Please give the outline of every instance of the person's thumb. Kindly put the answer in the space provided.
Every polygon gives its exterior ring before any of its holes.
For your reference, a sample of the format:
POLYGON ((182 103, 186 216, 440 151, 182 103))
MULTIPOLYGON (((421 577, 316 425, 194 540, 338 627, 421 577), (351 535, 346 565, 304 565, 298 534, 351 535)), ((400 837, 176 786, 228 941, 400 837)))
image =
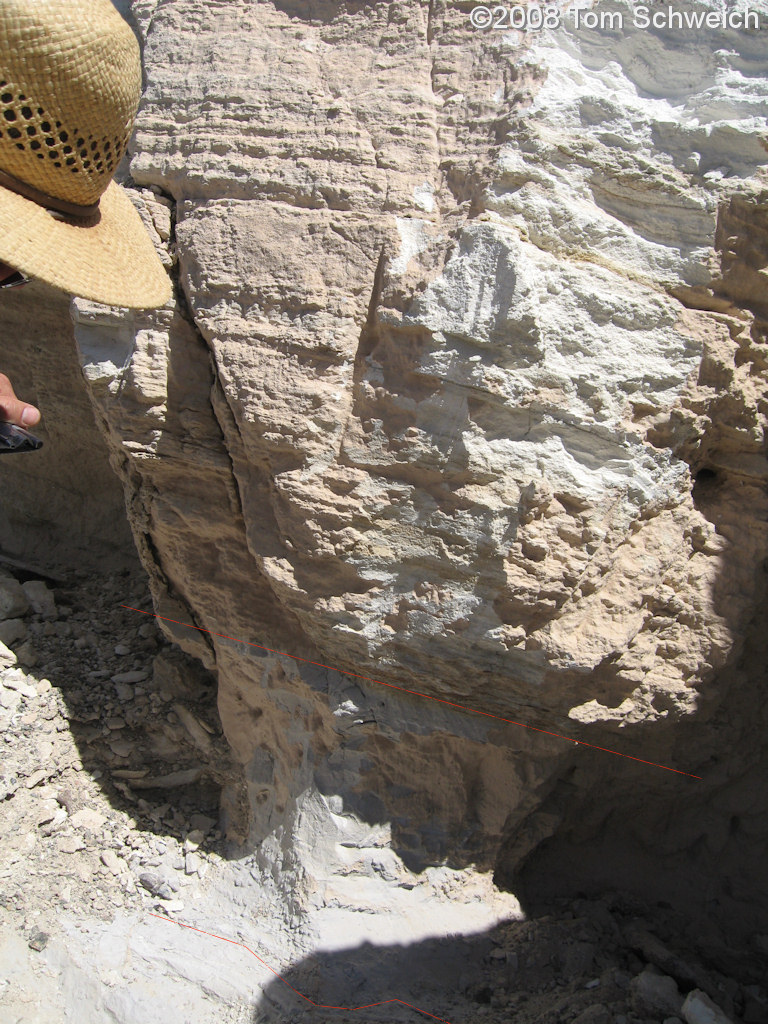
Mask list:
POLYGON ((25 427, 31 427, 36 425, 39 421, 41 417, 40 412, 33 406, 15 399, 2 399, 0 402, 0 420, 8 422, 25 427))
POLYGON ((0 374, 0 420, 27 427, 35 426, 42 416, 35 406, 17 399, 8 378, 0 374))
POLYGON ((41 417, 40 411, 35 407, 26 403, 19 403, 22 407, 19 422, 23 427, 30 427, 34 426, 40 421, 41 417))

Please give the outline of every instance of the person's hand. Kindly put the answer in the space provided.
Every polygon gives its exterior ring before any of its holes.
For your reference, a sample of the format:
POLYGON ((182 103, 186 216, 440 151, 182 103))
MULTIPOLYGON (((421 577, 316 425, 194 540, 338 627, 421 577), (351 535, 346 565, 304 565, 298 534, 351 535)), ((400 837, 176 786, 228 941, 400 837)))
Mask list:
POLYGON ((41 415, 39 410, 31 404, 20 401, 16 396, 10 381, 6 375, 0 373, 0 420, 13 423, 19 426, 26 427, 34 426, 40 421, 41 415))

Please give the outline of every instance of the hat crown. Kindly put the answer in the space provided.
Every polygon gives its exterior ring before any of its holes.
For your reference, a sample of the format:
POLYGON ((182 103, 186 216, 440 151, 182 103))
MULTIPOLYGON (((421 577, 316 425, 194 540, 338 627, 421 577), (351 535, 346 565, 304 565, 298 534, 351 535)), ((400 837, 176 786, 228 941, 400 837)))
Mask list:
POLYGON ((0 169, 53 198, 84 206, 96 203, 108 185, 126 149, 141 93, 141 64, 138 44, 133 32, 109 0, 2 0, 0 7, 0 169))

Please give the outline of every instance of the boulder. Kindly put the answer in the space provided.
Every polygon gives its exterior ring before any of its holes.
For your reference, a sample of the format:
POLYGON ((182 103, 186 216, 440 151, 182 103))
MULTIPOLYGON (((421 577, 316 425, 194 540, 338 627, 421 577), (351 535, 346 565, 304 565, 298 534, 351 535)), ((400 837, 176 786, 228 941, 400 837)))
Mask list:
POLYGON ((635 1010, 641 1014, 647 1014, 662 1017, 679 1014, 683 1004, 683 1000, 673 979, 661 973, 649 966, 633 979, 630 985, 630 991, 635 1010))
POLYGON ((7 619, 0 622, 0 642, 6 645, 10 645, 25 638, 27 634, 27 627, 25 622, 21 619, 7 619))
POLYGON ((0 580, 0 621, 17 618, 27 613, 29 609, 29 601, 21 585, 14 578, 2 576, 0 580))
POLYGON ((52 620, 57 618, 58 614, 55 603, 54 594, 44 582, 39 580, 32 580, 22 584, 22 588, 32 610, 46 619, 52 620))
POLYGON ((687 996, 682 1006, 682 1016, 686 1024, 733 1024, 733 1020, 722 1011, 707 994, 695 988, 687 996))

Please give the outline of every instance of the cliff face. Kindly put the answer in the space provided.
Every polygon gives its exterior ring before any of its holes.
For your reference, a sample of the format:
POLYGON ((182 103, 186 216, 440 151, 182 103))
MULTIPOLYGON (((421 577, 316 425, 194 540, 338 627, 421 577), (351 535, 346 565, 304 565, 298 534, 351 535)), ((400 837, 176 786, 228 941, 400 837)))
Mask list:
POLYGON ((19 395, 45 410, 45 444, 33 459, 5 459, 2 464, 2 499, 0 503, 0 550, 8 557, 50 568, 117 569, 135 564, 136 558, 125 517, 121 486, 110 468, 104 440, 95 426, 93 412, 79 372, 68 297, 36 281, 23 289, 4 291, 0 305, 0 335, 1 369, 13 382, 19 395))
POLYGON ((135 0, 132 11, 144 43, 147 86, 130 162, 137 201, 178 279, 177 304, 155 315, 127 314, 77 302, 75 331, 88 388, 125 491, 130 522, 165 632, 217 674, 222 724, 248 783, 249 815, 224 806, 230 837, 254 843, 289 872, 297 911, 355 901, 348 886, 365 877, 393 892, 409 871, 437 864, 491 870, 507 881, 547 839, 552 863, 576 842, 597 844, 617 833, 646 849, 650 890, 656 853, 695 867, 693 889, 717 870, 751 872, 750 894, 728 891, 750 932, 768 895, 757 858, 768 815, 754 784, 764 775, 761 635, 751 627, 764 608, 766 344, 765 32, 701 32, 565 29, 554 35, 472 31, 463 3, 249 3, 244 0, 135 0), (566 741, 553 732, 631 756, 633 761, 566 741))

